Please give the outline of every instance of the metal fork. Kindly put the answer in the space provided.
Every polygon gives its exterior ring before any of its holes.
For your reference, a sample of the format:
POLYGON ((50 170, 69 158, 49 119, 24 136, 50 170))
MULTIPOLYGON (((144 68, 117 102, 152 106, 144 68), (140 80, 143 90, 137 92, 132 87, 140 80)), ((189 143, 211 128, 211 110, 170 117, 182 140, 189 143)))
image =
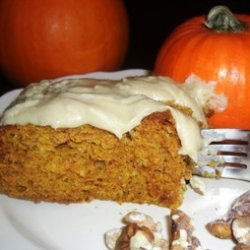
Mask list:
POLYGON ((197 167, 195 169, 194 174, 195 174, 207 177, 220 177, 238 179, 248 181, 250 181, 250 130, 230 129, 203 129, 201 133, 204 139, 204 143, 203 148, 199 154, 198 159, 197 167))

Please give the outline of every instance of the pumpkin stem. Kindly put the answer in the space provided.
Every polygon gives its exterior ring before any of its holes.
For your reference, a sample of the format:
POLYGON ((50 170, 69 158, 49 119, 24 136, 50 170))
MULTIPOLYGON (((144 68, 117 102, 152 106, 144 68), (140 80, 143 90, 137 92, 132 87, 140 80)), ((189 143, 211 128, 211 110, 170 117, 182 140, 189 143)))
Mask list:
POLYGON ((246 24, 235 17, 228 7, 224 6, 215 6, 210 10, 208 14, 207 19, 204 23, 205 26, 209 29, 216 30, 214 31, 221 32, 241 32, 246 30, 246 24))

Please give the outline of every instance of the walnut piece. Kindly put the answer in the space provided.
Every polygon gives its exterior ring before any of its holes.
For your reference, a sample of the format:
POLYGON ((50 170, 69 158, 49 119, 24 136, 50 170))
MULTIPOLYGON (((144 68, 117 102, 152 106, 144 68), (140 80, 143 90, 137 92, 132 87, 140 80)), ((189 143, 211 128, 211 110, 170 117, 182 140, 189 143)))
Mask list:
POLYGON ((232 225, 232 229, 233 235, 235 239, 238 243, 241 243, 249 246, 250 249, 250 216, 240 216, 242 217, 238 217, 233 221, 232 225))
POLYGON ((151 216, 142 213, 136 212, 131 212, 124 216, 123 220, 122 220, 125 225, 120 229, 115 229, 108 231, 105 235, 105 241, 108 248, 112 250, 153 250, 151 249, 160 250, 202 250, 200 242, 193 234, 194 228, 190 217, 180 210, 175 210, 177 211, 172 211, 170 216, 171 220, 171 244, 162 236, 162 231, 161 224, 155 222, 151 216))
POLYGON ((246 216, 250 216, 250 190, 249 190, 236 199, 232 206, 228 211, 223 218, 219 219, 218 219, 207 224, 206 227, 210 233, 217 237, 225 239, 232 238, 233 238, 232 225, 233 221, 238 217, 246 216))
POLYGON ((218 220, 213 221, 207 224, 206 227, 209 232, 215 236, 219 238, 226 239, 230 239, 232 238, 231 221, 229 224, 229 222, 222 219, 218 219, 218 220))
POLYGON ((134 247, 135 249, 137 246, 139 250, 140 245, 142 245, 147 249, 151 249, 153 245, 154 237, 153 233, 146 227, 145 226, 141 227, 140 228, 137 224, 133 223, 134 224, 129 224, 123 228, 120 236, 117 240, 115 247, 115 250, 130 250, 131 245, 135 246, 134 247), (131 244, 132 241, 134 241, 134 245, 133 243, 131 244))
POLYGON ((242 244, 244 243, 241 243, 237 244, 237 245, 235 249, 236 250, 250 250, 250 246, 248 245, 242 244))
POLYGON ((122 230, 119 228, 114 228, 116 229, 112 229, 105 233, 104 237, 106 246, 109 247, 107 248, 112 250, 115 249, 115 246, 118 238, 120 237, 121 233, 122 230))
POLYGON ((105 241, 108 248, 114 250, 119 250, 142 249, 149 250, 147 249, 169 250, 169 245, 168 241, 163 238, 161 232, 161 224, 157 223, 149 216, 142 213, 136 212, 129 212, 123 219, 125 226, 120 229, 110 231, 105 234, 105 241))
POLYGON ((194 191, 195 192, 201 195, 204 195, 205 193, 205 184, 200 177, 196 176, 192 176, 190 180, 190 186, 194 191))
POLYGON ((199 239, 194 236, 193 235, 194 227, 192 223, 191 218, 182 211, 178 210, 176 210, 171 212, 171 241, 170 250, 202 250, 201 245, 199 239))

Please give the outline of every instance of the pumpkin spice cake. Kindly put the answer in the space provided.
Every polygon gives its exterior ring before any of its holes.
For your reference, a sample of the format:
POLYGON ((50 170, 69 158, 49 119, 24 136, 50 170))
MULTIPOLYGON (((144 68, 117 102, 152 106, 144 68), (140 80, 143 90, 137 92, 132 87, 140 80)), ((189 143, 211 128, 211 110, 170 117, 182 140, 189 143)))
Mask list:
POLYGON ((94 199, 111 200, 121 203, 125 202, 148 203, 174 208, 179 207, 182 202, 185 189, 185 180, 190 179, 202 141, 199 128, 207 126, 204 110, 217 102, 218 96, 210 89, 193 76, 183 85, 179 85, 169 78, 156 76, 139 76, 126 78, 119 80, 75 79, 44 81, 26 87, 17 98, 4 112, 1 118, 0 133, 0 193, 13 197, 37 201, 48 201, 65 203, 87 201, 94 199))

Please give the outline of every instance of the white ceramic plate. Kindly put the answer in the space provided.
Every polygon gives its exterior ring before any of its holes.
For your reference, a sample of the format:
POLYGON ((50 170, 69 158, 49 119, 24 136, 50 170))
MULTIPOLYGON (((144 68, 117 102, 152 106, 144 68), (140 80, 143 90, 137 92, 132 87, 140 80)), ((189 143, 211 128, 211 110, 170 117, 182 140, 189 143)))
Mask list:
MULTIPOLYGON (((151 215, 157 221, 163 222, 164 232, 167 238, 167 218, 170 212, 169 209, 152 205, 141 205, 128 203, 120 205, 114 202, 102 201, 93 201, 89 203, 74 204, 66 205, 42 202, 36 204, 29 201, 15 199, 0 195, 0 250, 39 250, 103 250, 107 249, 104 243, 104 233, 113 228, 122 226, 121 219, 126 213, 135 210, 151 215)), ((236 198, 249 189, 249 182, 233 180, 220 180, 204 179, 206 186, 206 194, 202 196, 195 193, 190 189, 187 190, 183 204, 180 208, 189 215, 192 219, 196 229, 194 233, 200 240, 204 249, 217 250, 228 250, 233 249, 234 243, 230 240, 220 240, 210 235, 205 229, 205 225, 212 220, 224 215, 236 198)), ((140 70, 128 70, 112 73, 102 73, 88 74, 87 77, 108 78, 118 78, 130 75, 137 75, 146 74, 148 71, 140 70)), ((20 90, 14 90, 0 97, 0 114, 11 101, 16 97, 20 90)))

